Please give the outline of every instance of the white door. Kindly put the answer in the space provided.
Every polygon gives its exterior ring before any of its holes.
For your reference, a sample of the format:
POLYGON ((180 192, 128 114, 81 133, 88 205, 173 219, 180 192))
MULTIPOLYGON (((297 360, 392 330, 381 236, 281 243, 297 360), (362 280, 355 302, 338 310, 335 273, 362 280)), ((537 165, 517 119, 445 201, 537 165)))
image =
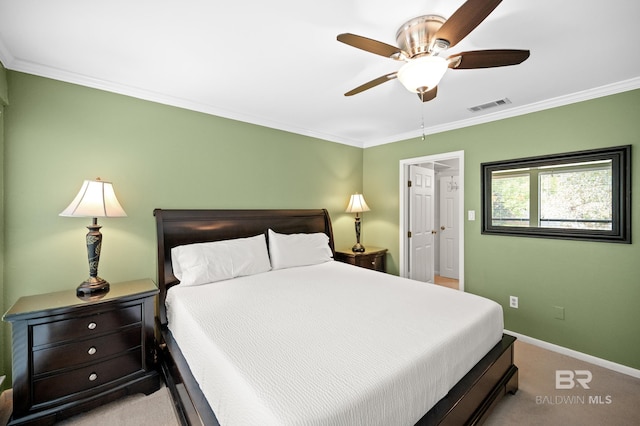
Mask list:
POLYGON ((409 263, 410 267, 409 278, 425 282, 433 282, 434 274, 434 171, 420 166, 410 165, 410 175, 409 198, 411 205, 409 217, 409 231, 411 236, 409 240, 409 263))
POLYGON ((459 206, 458 177, 454 176, 452 177, 442 177, 440 180, 440 227, 439 231, 440 259, 440 275, 444 277, 458 279, 459 277, 459 226, 458 222, 459 214, 459 206))

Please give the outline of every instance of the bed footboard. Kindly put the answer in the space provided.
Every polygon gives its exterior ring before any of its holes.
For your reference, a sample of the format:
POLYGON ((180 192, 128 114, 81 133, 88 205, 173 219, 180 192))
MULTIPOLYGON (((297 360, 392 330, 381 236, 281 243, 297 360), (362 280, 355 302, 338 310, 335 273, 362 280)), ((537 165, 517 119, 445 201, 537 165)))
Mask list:
MULTIPOLYGON (((515 337, 504 335, 502 339, 479 363, 452 388, 450 392, 431 409, 416 425, 422 426, 443 425, 459 426, 464 425, 481 425, 505 394, 515 394, 518 388, 518 370, 513 362, 515 337)), ((165 381, 173 399, 175 412, 181 424, 187 426, 219 426, 219 423, 201 391, 177 345, 167 327, 161 327, 162 338, 160 363, 165 381)))
POLYGON ((502 340, 466 375, 452 388, 450 392, 431 409, 417 424, 421 426, 432 425, 478 425, 483 423, 493 409, 506 393, 515 394, 518 388, 518 370, 514 363, 514 347, 515 337, 504 334, 502 340))

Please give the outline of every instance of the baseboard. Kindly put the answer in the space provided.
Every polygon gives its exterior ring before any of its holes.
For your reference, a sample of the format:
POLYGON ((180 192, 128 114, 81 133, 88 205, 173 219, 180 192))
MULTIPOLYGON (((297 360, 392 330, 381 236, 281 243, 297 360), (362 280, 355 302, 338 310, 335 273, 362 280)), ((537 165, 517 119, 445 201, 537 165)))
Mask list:
POLYGON ((580 352, 554 344, 504 329, 504 333, 511 335, 524 342, 555 352, 575 358, 601 367, 637 378, 640 378, 640 370, 636 369, 600 358, 580 352))

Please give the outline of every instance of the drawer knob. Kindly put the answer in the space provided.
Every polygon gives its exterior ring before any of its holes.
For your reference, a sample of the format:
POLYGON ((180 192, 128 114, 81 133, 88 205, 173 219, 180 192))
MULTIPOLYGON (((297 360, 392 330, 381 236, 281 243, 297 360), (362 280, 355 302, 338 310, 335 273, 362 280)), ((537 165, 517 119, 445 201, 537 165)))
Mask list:
POLYGON ((89 348, 87 352, 88 352, 89 355, 94 355, 97 351, 97 349, 93 346, 89 348))
POLYGON ((97 326, 98 325, 94 322, 91 322, 87 325, 88 329, 92 330, 96 328, 97 326))
POLYGON ((90 380, 88 381, 93 381, 97 380, 98 377, 96 373, 91 373, 88 378, 90 380))

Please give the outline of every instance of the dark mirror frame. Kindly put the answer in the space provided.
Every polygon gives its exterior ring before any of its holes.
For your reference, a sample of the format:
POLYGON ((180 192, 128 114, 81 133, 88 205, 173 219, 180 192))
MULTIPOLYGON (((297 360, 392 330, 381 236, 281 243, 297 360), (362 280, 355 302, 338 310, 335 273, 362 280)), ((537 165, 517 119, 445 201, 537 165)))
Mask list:
POLYGON ((631 244, 631 145, 592 150, 557 154, 503 161, 481 163, 482 191, 482 234, 563 239, 626 243, 631 244), (492 173, 498 171, 525 168, 567 164, 579 162, 597 161, 598 160, 612 160, 612 230, 596 230, 532 227, 496 226, 492 225, 492 173))

